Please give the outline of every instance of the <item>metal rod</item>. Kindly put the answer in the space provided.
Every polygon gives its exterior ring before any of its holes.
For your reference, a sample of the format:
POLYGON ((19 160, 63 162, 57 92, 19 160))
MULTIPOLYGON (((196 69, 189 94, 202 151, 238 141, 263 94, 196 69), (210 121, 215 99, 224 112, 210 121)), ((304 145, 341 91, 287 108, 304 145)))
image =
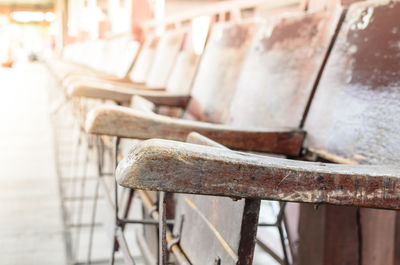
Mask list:
POLYGON ((159 192, 159 265, 167 265, 167 248, 166 229, 167 226, 166 221, 166 193, 164 192, 159 192))
MULTIPOLYGON (((83 167, 83 177, 81 181, 81 188, 80 197, 81 199, 77 202, 79 202, 78 209, 77 224, 80 224, 82 221, 84 202, 83 198, 85 197, 86 179, 89 161, 89 149, 87 144, 84 144, 85 148, 85 161, 83 167)), ((80 240, 81 227, 79 226, 76 231, 76 239, 75 252, 77 257, 78 257, 80 246, 79 248, 80 240)))
MULTIPOLYGON (((119 212, 118 205, 118 187, 116 181, 114 177, 114 203, 115 213, 114 211, 115 217, 115 224, 113 240, 112 254, 111 255, 110 265, 114 265, 115 257, 115 251, 116 253, 118 247, 117 236, 117 230, 119 225, 118 210, 119 212)), ((120 139, 119 137, 116 137, 114 147, 114 170, 115 170, 118 164, 118 150, 120 139)))
POLYGON ((284 259, 283 260, 285 265, 289 265, 289 263, 287 251, 285 241, 283 230, 281 225, 279 225, 278 228, 279 234, 280 234, 282 249, 284 255, 284 259))
POLYGON ((87 264, 89 265, 92 263, 91 258, 91 256, 93 244, 94 231, 96 218, 97 206, 98 197, 100 185, 100 181, 98 180, 95 187, 95 196, 93 201, 93 205, 91 217, 91 223, 89 233, 88 251, 87 256, 87 264))
MULTIPOLYGON (((131 219, 119 219, 120 224, 121 223, 128 224, 135 224, 152 225, 158 225, 159 223, 159 221, 158 220, 150 219, 143 219, 139 220, 131 219)), ((175 224, 175 220, 166 220, 166 224, 169 225, 173 225, 175 224)))
POLYGON ((96 147, 97 161, 97 165, 98 175, 96 184, 91 217, 91 224, 89 232, 88 252, 87 259, 87 264, 89 265, 92 263, 91 256, 93 244, 94 230, 95 226, 94 225, 96 220, 97 204, 99 196, 100 182, 100 178, 102 177, 103 163, 103 144, 100 137, 96 136, 96 140, 97 144, 96 147))

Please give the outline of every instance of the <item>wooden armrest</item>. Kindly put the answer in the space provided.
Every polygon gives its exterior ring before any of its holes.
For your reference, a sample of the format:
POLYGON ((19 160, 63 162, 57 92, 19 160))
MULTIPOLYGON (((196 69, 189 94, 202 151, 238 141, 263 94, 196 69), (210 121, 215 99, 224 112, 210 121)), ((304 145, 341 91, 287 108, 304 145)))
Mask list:
POLYGON ((303 131, 295 129, 252 129, 246 130, 229 126, 180 119, 168 117, 151 113, 146 113, 129 108, 114 106, 102 106, 95 109, 89 113, 86 123, 86 132, 94 134, 102 134, 129 138, 144 139, 157 138, 184 141, 190 132, 195 131, 221 144, 230 148, 290 155, 296 155, 300 152, 305 133, 303 131))
POLYGON ((145 98, 157 105, 161 105, 177 107, 185 107, 190 99, 189 95, 185 94, 181 94, 169 93, 162 89, 148 89, 140 85, 136 87, 134 86, 114 85, 116 84, 100 83, 84 84, 74 83, 69 86, 67 92, 69 97, 87 97, 92 98, 113 100, 119 102, 130 102, 132 97, 133 96, 137 95, 145 98))
POLYGON ((90 75, 80 75, 76 76, 73 76, 65 78, 62 82, 63 86, 68 88, 69 86, 79 84, 101 84, 105 83, 119 85, 132 86, 132 85, 145 87, 145 84, 141 83, 133 83, 127 79, 119 78, 118 80, 115 76, 115 80, 110 80, 112 79, 98 77, 90 75))
POLYGON ((124 187, 182 193, 222 196, 237 198, 253 198, 296 202, 321 203, 350 206, 392 209, 400 211, 400 168, 358 165, 343 165, 308 162, 268 157, 232 151, 223 149, 185 143, 154 139, 139 143, 133 148, 128 156, 121 161, 117 168, 116 175, 118 183, 124 187))

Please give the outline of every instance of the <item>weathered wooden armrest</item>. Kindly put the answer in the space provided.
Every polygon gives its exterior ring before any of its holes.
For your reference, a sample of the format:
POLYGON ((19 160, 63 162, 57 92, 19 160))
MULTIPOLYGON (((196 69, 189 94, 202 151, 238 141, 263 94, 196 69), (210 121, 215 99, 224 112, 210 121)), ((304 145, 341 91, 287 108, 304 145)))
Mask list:
MULTIPOLYGON (((77 76, 73 76, 65 78, 62 82, 63 86, 67 87, 81 83, 86 84, 101 84, 106 82, 107 83, 119 85, 127 85, 125 86, 133 85, 133 83, 127 79, 123 79, 115 77, 115 79, 103 78, 95 76, 89 75, 79 75, 77 76)), ((145 87, 145 84, 141 83, 136 84, 135 82, 135 86, 141 86, 145 87)))
POLYGON ((104 83, 104 84, 97 83, 88 84, 84 84, 74 83, 69 86, 67 92, 69 97, 87 97, 92 98, 113 100, 119 102, 130 102, 131 98, 136 95, 141 96, 158 105, 162 105, 178 107, 185 107, 189 100, 189 95, 185 94, 179 94, 166 92, 165 89, 149 89, 145 87, 140 85, 136 87, 134 86, 127 86, 104 83))
POLYGON ((313 203, 323 203, 350 206, 393 209, 400 210, 400 168, 359 165, 348 165, 330 164, 298 161, 250 154, 218 148, 164 140, 153 139, 139 143, 131 151, 129 155, 119 163, 116 173, 117 180, 120 185, 129 188, 155 190, 169 192, 222 196, 237 198, 256 198, 270 200, 313 203))
POLYGON ((151 113, 146 113, 136 110, 128 108, 115 106, 101 106, 90 112, 86 121, 86 132, 94 134, 101 134, 131 138, 144 139, 157 138, 184 141, 190 132, 195 131, 217 142, 230 148, 292 155, 296 155, 300 152, 304 136, 304 132, 297 129, 242 129, 229 126, 180 119, 168 117, 151 113))

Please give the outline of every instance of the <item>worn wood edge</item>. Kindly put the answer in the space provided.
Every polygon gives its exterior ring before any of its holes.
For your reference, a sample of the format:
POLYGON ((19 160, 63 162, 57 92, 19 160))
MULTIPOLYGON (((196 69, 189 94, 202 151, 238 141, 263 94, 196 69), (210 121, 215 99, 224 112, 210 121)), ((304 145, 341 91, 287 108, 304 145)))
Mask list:
POLYGON ((157 105, 171 106, 176 107, 186 107, 190 98, 189 94, 171 93, 162 88, 149 88, 141 86, 136 87, 132 86, 131 87, 122 85, 120 87, 113 84, 81 84, 77 83, 69 86, 67 90, 67 95, 70 97, 83 97, 100 99, 113 100, 119 102, 130 102, 132 96, 140 96, 152 102, 157 105))
POLYGON ((86 77, 87 76, 84 77, 67 79, 63 81, 62 86, 67 89, 71 86, 78 85, 84 85, 97 87, 95 86, 103 87, 106 83, 108 86, 127 87, 125 88, 134 87, 141 87, 145 88, 145 84, 140 84, 132 83, 130 80, 126 79, 117 79, 113 80, 105 78, 102 78, 90 76, 86 77))
POLYGON ((181 141, 185 141, 188 134, 194 131, 199 133, 229 148, 276 153, 291 155, 296 155, 300 152, 303 140, 305 135, 304 131, 298 129, 284 128, 272 129, 274 128, 253 128, 247 129, 237 128, 225 125, 216 124, 186 120, 168 117, 151 113, 146 113, 129 108, 114 106, 101 106, 93 110, 88 114, 85 127, 87 132, 93 134, 102 134, 127 138, 144 139, 158 138, 181 141))
POLYGON ((75 74, 73 75, 67 76, 66 78, 62 80, 62 83, 63 87, 68 87, 72 84, 77 83, 95 83, 95 82, 99 83, 103 83, 105 82, 115 84, 125 84, 129 85, 133 83, 132 82, 125 78, 123 78, 115 76, 108 76, 110 77, 104 76, 98 76, 94 74, 75 74))
POLYGON ((146 95, 146 92, 149 92, 151 96, 154 89, 157 92, 166 90, 163 88, 156 88, 152 89, 140 84, 126 84, 122 83, 120 84, 108 82, 91 81, 89 82, 74 82, 70 84, 67 88, 67 95, 70 97, 87 97, 92 98, 105 99, 120 100, 129 101, 133 95, 139 95, 143 94, 146 95))
POLYGON ((205 146, 156 139, 152 139, 141 143, 135 146, 127 157, 122 160, 118 166, 116 173, 117 182, 121 185, 129 188, 193 194, 223 196, 238 198, 252 198, 270 200, 351 206, 400 210, 400 167, 364 165, 342 165, 299 161, 255 155, 205 146))

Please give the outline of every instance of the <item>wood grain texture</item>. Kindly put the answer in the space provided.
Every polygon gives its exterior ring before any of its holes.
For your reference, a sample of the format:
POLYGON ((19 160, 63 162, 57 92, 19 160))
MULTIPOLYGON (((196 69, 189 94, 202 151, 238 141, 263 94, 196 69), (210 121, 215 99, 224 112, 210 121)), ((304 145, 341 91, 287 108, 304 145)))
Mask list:
MULTIPOLYGON (((363 164, 396 165, 400 162, 399 141, 400 107, 399 103, 400 73, 399 40, 400 36, 398 15, 400 11, 400 1, 391 2, 378 0, 361 2, 353 5, 349 9, 317 88, 305 125, 307 133, 306 145, 308 149, 329 160, 334 156, 344 161, 363 164)), ((354 255, 364 265, 386 264, 390 265, 399 263, 394 258, 399 243, 395 241, 396 227, 396 217, 394 212, 360 209, 360 217, 354 217, 358 222, 352 233, 359 244, 347 244, 347 248, 352 248, 354 254, 342 255, 342 261, 353 265, 354 255), (361 230, 358 234, 354 231, 361 230)), ((348 233, 342 227, 338 227, 333 237, 325 239, 339 243, 348 233)), ((327 219, 327 225, 342 222, 342 215, 336 214, 331 219, 327 219)), ((331 256, 340 256, 343 251, 331 252, 331 256)))
POLYGON ((139 90, 137 89, 161 90, 165 90, 166 81, 162 82, 156 78, 152 72, 156 73, 164 80, 164 76, 168 74, 175 60, 176 53, 178 52, 183 36, 183 32, 169 32, 160 37, 152 36, 145 42, 136 62, 133 67, 132 72, 131 82, 105 82, 101 79, 83 79, 65 82, 64 83, 67 87, 67 92, 70 97, 85 97, 115 100, 121 102, 129 102, 131 96, 128 89, 139 90), (165 62, 162 64, 158 61, 165 59, 165 62), (148 85, 147 81, 151 82, 148 85))
POLYGON ((127 108, 115 106, 104 106, 91 111, 86 121, 86 132, 94 134, 101 134, 140 139, 161 138, 174 140, 185 141, 188 134, 194 131, 204 135, 219 143, 231 148, 248 150, 269 152, 282 154, 297 155, 300 150, 305 133, 297 129, 286 129, 282 128, 274 129, 270 129, 266 128, 262 129, 255 128, 243 129, 236 127, 172 118, 155 114, 151 114, 127 108))
POLYGON ((337 9, 307 14, 291 14, 268 20, 261 25, 254 37, 239 78, 229 114, 228 123, 243 126, 250 126, 299 127, 313 88, 336 29, 341 13, 341 7, 337 9))
POLYGON ((158 36, 152 35, 147 38, 143 44, 139 54, 128 76, 129 79, 134 83, 145 83, 153 63, 156 52, 157 47, 160 39, 158 36))
POLYGON ((396 210, 400 209, 400 167, 384 167, 364 165, 339 165, 298 161, 253 155, 216 148, 164 140, 149 140, 136 145, 128 156, 120 163, 116 172, 117 181, 121 185, 129 188, 159 190, 171 192, 223 196, 242 198, 256 198, 260 199, 329 204, 351 206, 392 209, 396 210))
POLYGON ((194 81, 191 94, 192 98, 186 112, 197 120, 212 122, 224 122, 227 117, 227 112, 236 87, 237 80, 253 36, 259 24, 253 21, 244 21, 239 23, 235 22, 229 23, 223 23, 214 25, 209 38, 194 81))
MULTIPOLYGON (((171 92, 174 95, 180 95, 189 94, 193 79, 197 69, 200 58, 200 54, 196 53, 191 45, 182 45, 183 40, 191 37, 194 33, 187 29, 166 32, 159 41, 153 58, 147 58, 146 60, 154 59, 154 61, 146 83, 134 83, 128 80, 114 79, 116 80, 101 79, 92 75, 88 78, 84 78, 80 75, 76 78, 70 78, 62 83, 67 89, 68 95, 72 97, 85 97, 101 99, 108 99, 120 102, 129 102, 132 95, 145 95, 134 91, 130 91, 127 89, 160 90, 171 92)), ((172 105, 176 102, 178 107, 185 107, 188 101, 183 97, 175 101, 171 95, 171 100, 164 102, 163 100, 161 105, 172 105)), ((145 46, 142 51, 145 54, 150 47, 145 46)), ((142 62, 137 62, 137 67, 141 67, 142 62)), ((134 67, 131 71, 136 71, 134 67)), ((203 34, 207 34, 207 30, 203 34)))
POLYGON ((169 93, 164 90, 160 90, 140 89, 140 85, 138 88, 121 86, 121 87, 112 85, 102 84, 97 84, 92 86, 88 85, 77 86, 73 86, 69 87, 68 92, 68 97, 81 97, 103 99, 117 101, 115 102, 129 103, 133 96, 140 96, 145 98, 157 105, 161 105, 177 107, 185 107, 190 99, 189 95, 180 93, 169 93))
POLYGON ((306 147, 318 150, 361 163, 376 164, 397 164, 400 160, 400 136, 398 132, 400 124, 400 92, 400 62, 398 41, 400 36, 398 17, 400 10, 400 2, 378 1, 365 1, 352 6, 348 12, 323 74, 315 95, 304 127, 308 133, 306 147))
POLYGON ((82 83, 89 82, 87 83, 95 82, 100 83, 102 82, 119 85, 124 84, 132 85, 133 83, 128 80, 124 78, 120 78, 115 76, 110 76, 98 75, 94 73, 92 74, 79 73, 81 74, 76 74, 67 76, 67 77, 62 80, 62 86, 66 88, 75 83, 82 83))
POLYGON ((168 31, 162 35, 157 47, 156 53, 150 70, 148 76, 146 80, 146 85, 149 87, 165 87, 168 81, 169 76, 172 70, 176 60, 178 54, 181 48, 184 37, 187 30, 185 29, 180 29, 178 30, 168 31))

